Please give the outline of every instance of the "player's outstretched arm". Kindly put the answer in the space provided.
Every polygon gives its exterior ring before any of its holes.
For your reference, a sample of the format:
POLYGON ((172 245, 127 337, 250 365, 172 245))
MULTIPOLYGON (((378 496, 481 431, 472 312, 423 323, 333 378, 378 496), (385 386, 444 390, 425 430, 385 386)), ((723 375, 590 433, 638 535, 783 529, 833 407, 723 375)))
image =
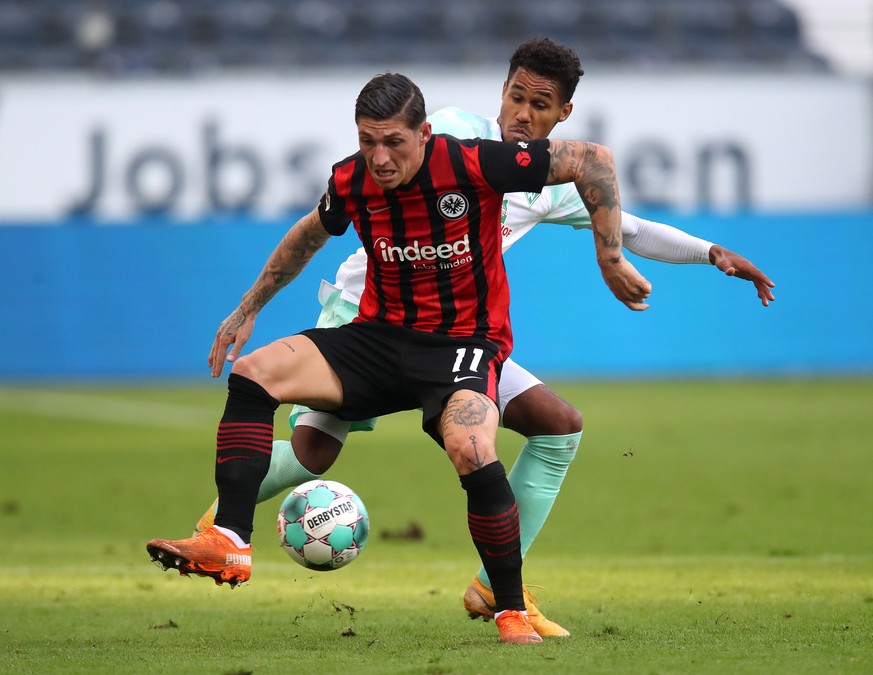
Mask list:
POLYGON ((237 309, 220 324, 208 358, 208 364, 212 370, 212 377, 220 376, 225 360, 232 362, 238 357, 243 347, 252 335, 257 314, 281 289, 297 277, 315 254, 331 236, 324 228, 316 208, 292 226, 269 257, 257 280, 244 295, 237 309), (226 351, 232 346, 230 353, 226 351))
POLYGON ((709 254, 710 262, 727 275, 752 282, 756 288, 758 296, 764 306, 768 306, 775 298, 771 290, 776 285, 767 276, 747 259, 740 255, 719 245, 712 245, 709 254))
POLYGON ((611 151, 604 146, 592 143, 572 141, 551 141, 549 149, 551 156, 548 184, 573 182, 590 216, 597 258, 604 280, 616 298, 633 310, 646 310, 649 306, 645 301, 651 291, 651 284, 624 258, 622 250, 621 209, 619 193, 611 151))
POLYGON ((728 275, 753 282, 763 306, 768 306, 775 298, 771 290, 776 285, 746 258, 724 247, 696 237, 670 225, 642 219, 627 213, 622 213, 623 246, 632 252, 647 258, 670 263, 712 264, 728 275))

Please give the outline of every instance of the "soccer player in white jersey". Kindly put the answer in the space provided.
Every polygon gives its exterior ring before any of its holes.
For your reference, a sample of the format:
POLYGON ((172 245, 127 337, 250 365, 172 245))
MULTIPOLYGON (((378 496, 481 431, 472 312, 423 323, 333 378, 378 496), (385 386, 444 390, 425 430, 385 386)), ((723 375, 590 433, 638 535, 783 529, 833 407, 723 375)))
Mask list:
MULTIPOLYGON (((504 364, 499 386, 501 424, 527 438, 508 477, 517 501, 520 520, 522 556, 526 554, 548 516, 582 437, 582 414, 510 358, 504 364)), ((484 138, 514 141, 547 137, 557 123, 566 120, 572 110, 571 99, 583 70, 573 50, 542 38, 523 43, 512 56, 498 118, 486 118, 455 108, 442 109, 428 117, 435 133, 446 133, 461 138, 484 138)), ((349 431, 373 429, 376 420, 350 423, 322 413, 295 406, 291 416, 293 441, 275 441, 269 473, 262 483, 258 498, 261 502, 303 482, 319 477, 335 462, 349 431)), ((623 246, 637 255, 665 262, 711 264, 728 275, 752 281, 764 306, 774 299, 771 280, 740 255, 669 226, 622 213, 623 246)), ((539 223, 553 223, 577 229, 591 229, 590 215, 572 184, 546 187, 541 194, 514 193, 504 196, 503 249, 507 250, 539 223)), ((337 326, 351 321, 357 313, 365 278, 366 257, 361 248, 340 266, 334 283, 323 282, 318 297, 324 308, 316 326, 337 326)), ((485 570, 481 567, 464 594, 464 605, 471 618, 492 619, 494 600, 485 570)), ((568 631, 539 612, 536 599, 525 589, 526 608, 534 629, 543 637, 568 636, 568 631)), ((198 531, 212 523, 215 504, 198 521, 198 531)), ((226 357, 232 362, 240 354, 236 346, 226 357)), ((601 265, 605 280, 609 286, 609 270, 601 265)))

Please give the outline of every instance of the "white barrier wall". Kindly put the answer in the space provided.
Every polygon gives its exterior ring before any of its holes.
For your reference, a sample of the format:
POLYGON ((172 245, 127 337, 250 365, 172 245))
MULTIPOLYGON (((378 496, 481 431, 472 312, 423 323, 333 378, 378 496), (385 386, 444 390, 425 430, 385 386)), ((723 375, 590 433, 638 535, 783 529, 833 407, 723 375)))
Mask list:
MULTIPOLYGON (((56 221, 78 211, 106 220, 124 220, 145 211, 156 211, 190 221, 210 212, 244 210, 262 217, 274 217, 295 208, 310 208, 324 188, 330 165, 357 149, 352 107, 357 93, 373 73, 314 73, 285 77, 227 77, 171 81, 9 80, 0 85, 0 221, 56 221)), ((576 94, 574 114, 553 135, 563 138, 583 138, 608 144, 615 152, 624 205, 684 208, 807 210, 862 207, 873 203, 873 98, 869 81, 805 75, 665 75, 654 72, 639 76, 595 74, 584 75, 576 94)), ((430 110, 455 104, 486 115, 497 115, 503 72, 419 72, 406 70, 422 87, 430 110)))

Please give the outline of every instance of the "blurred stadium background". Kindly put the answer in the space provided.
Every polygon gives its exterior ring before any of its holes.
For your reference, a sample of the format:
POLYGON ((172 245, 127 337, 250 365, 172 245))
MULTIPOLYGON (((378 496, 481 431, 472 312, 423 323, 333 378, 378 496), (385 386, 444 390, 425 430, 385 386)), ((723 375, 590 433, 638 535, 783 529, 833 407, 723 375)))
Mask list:
POLYGON ((3 42, 2 67, 26 72, 83 70, 123 77, 138 74, 194 74, 227 68, 252 67, 293 71, 303 66, 415 63, 430 65, 502 64, 517 42, 539 32, 557 40, 584 45, 587 62, 628 65, 705 63, 736 68, 769 65, 781 68, 828 70, 828 60, 809 47, 802 37, 800 7, 771 0, 645 1, 540 0, 534 7, 529 1, 445 0, 436 3, 419 0, 381 0, 365 3, 345 0, 82 0, 4 0, 0 20, 3 42))
MULTIPOLYGON (((370 76, 389 69, 407 72, 421 84, 431 110, 450 104, 495 116, 509 56, 520 41, 543 34, 571 46, 581 55, 586 72, 575 97, 575 112, 555 136, 596 140, 614 149, 625 210, 667 222, 747 255, 777 282, 777 302, 764 310, 749 286, 705 268, 669 266, 632 258, 655 285, 650 311, 634 315, 608 296, 594 266, 590 235, 543 226, 509 254, 518 359, 549 377, 868 375, 873 373, 872 286, 863 244, 873 222, 873 2, 866 0, 537 0, 372 0, 0 0, 0 281, 5 290, 0 305, 7 345, 0 355, 0 380, 8 382, 207 379, 205 360, 216 326, 232 309, 287 226, 319 198, 331 164, 356 149, 352 111, 355 95, 370 76), (559 289, 579 288, 576 303, 568 306, 559 289)), ((309 270, 261 314, 253 345, 310 326, 317 316, 316 288, 356 246, 352 234, 330 243, 309 270)))

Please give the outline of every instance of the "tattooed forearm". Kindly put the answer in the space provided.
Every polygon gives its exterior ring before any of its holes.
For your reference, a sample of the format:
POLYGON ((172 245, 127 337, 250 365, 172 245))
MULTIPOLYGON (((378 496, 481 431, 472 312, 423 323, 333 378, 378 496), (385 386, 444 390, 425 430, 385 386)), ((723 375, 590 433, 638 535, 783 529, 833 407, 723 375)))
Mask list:
POLYGON ((617 203, 614 176, 610 177, 604 176, 604 178, 591 180, 587 178, 577 184, 582 198, 587 210, 593 214, 602 206, 608 209, 616 208, 617 203))
POLYGON ((255 283, 243 298, 240 308, 246 313, 257 312, 285 286, 298 276, 311 259, 330 237, 318 217, 317 211, 313 211, 295 224, 285 235, 268 260, 255 283))
POLYGON ((611 151, 607 148, 593 143, 566 141, 551 141, 550 146, 551 157, 549 183, 573 182, 591 218, 591 225, 595 240, 597 258, 601 265, 619 263, 622 258, 621 248, 622 244, 620 206, 620 199, 611 151))

